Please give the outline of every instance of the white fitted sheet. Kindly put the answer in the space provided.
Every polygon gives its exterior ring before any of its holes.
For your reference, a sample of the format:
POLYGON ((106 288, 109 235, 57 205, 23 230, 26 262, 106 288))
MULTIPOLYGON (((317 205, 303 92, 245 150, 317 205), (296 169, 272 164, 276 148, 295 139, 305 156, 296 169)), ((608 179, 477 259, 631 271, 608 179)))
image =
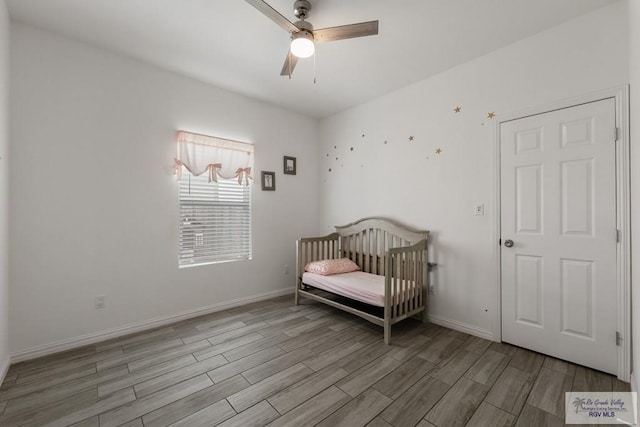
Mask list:
MULTIPOLYGON (((385 276, 377 275, 359 271, 325 276, 314 273, 307 272, 303 272, 302 283, 336 294, 365 303, 380 307, 384 307, 385 297, 385 276)), ((415 283, 409 283, 408 289, 415 288, 415 283)), ((409 298, 414 295, 410 292, 409 298)))

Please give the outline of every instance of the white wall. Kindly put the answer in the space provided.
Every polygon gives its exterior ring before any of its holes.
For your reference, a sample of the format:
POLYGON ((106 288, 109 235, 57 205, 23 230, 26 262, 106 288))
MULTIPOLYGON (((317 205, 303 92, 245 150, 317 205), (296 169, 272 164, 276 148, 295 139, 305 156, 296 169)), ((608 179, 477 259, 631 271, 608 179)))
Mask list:
POLYGON ((11 352, 20 356, 33 355, 40 348, 91 334, 214 305, 294 288, 295 238, 316 232, 318 221, 317 121, 295 114, 77 42, 16 23, 12 26, 11 167, 11 352), (256 143, 256 177, 260 170, 276 171, 276 192, 261 192, 258 179, 253 189, 253 260, 182 269, 177 268, 177 187, 171 170, 175 149, 175 131, 180 129, 256 143), (282 155, 297 156, 298 175, 282 175, 282 155), (94 296, 106 294, 106 309, 94 310, 94 296), (285 263, 292 269, 289 275, 282 274, 285 263))
POLYGON ((633 286, 632 293, 633 370, 636 383, 631 385, 637 392, 640 369, 640 224, 634 221, 640 221, 640 85, 640 3, 636 0, 629 0, 629 43, 631 104, 630 109, 631 144, 631 187, 632 197, 631 204, 633 212, 632 219, 632 282, 633 286))
POLYGON ((9 121, 8 117, 9 112, 9 17, 4 0, 0 0, 0 383, 4 377, 9 365, 9 330, 8 326, 9 318, 9 305, 8 301, 9 295, 9 121))
POLYGON ((493 251, 496 243, 492 229, 495 215, 493 193, 493 141, 496 121, 487 118, 488 112, 495 112, 498 116, 607 88, 628 83, 627 4, 618 2, 431 78, 321 121, 321 143, 322 225, 327 233, 333 225, 347 223, 360 217, 376 215, 389 216, 413 226, 432 230, 431 260, 439 264, 432 276, 435 292, 430 301, 430 313, 437 321, 489 337, 496 327, 497 296, 495 292, 493 251), (485 216, 473 216, 473 204, 484 203, 485 216), (462 107, 459 114, 453 113, 456 106, 462 107))

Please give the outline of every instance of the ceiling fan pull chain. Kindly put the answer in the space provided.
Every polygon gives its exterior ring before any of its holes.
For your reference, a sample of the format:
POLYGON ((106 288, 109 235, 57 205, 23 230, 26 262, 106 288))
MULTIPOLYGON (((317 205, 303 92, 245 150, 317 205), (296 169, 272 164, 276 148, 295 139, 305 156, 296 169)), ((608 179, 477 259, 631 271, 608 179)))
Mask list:
POLYGON ((316 68, 316 62, 317 50, 315 55, 313 55, 314 69, 314 78, 313 83, 316 84, 317 69, 316 68))

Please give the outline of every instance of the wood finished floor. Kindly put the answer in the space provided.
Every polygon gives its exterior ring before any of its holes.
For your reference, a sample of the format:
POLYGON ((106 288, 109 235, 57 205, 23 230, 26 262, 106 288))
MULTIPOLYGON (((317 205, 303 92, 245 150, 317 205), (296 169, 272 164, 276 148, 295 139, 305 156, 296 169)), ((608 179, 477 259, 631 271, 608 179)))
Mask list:
POLYGON ((214 426, 369 426, 373 427, 398 426, 563 426, 565 391, 629 391, 629 386, 611 376, 509 345, 495 343, 435 325, 409 320, 394 327, 391 347, 383 344, 381 328, 339 311, 310 301, 293 307, 292 296, 244 306, 12 366, 0 389, 0 426, 214 426))

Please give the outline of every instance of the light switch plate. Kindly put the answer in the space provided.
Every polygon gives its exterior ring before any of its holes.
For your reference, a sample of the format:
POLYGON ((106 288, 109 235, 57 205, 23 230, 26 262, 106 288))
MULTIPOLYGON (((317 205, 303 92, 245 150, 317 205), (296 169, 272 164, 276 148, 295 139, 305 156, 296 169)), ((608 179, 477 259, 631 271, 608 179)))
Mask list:
POLYGON ((95 298, 95 307, 96 309, 100 309, 105 307, 105 296, 103 295, 97 295, 95 298))

